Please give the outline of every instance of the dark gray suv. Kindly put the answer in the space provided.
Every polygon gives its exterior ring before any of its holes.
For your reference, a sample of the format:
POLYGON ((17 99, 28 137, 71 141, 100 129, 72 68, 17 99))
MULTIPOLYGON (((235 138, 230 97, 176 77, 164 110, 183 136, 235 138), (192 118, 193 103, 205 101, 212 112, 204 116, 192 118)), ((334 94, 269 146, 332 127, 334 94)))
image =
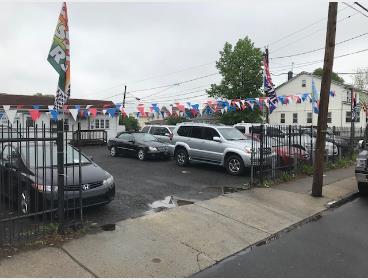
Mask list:
MULTIPOLYGON (((248 138, 235 128, 229 126, 205 124, 193 123, 184 123, 177 126, 174 130, 170 148, 176 162, 180 166, 184 166, 191 162, 200 162, 224 166, 229 174, 234 175, 240 175, 245 171, 245 167, 250 167, 252 153, 256 153, 259 149, 258 143, 254 141, 252 150, 252 140, 248 138)), ((265 160, 269 162, 276 157, 275 153, 269 148, 264 154, 265 160)))

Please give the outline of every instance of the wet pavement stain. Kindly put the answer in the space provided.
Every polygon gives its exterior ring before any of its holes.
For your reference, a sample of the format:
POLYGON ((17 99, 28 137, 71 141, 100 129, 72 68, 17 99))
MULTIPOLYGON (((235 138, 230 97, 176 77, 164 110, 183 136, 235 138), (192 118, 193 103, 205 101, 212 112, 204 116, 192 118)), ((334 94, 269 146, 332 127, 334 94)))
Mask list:
POLYGON ((160 263, 161 261, 161 259, 157 258, 152 259, 152 262, 155 263, 160 263))

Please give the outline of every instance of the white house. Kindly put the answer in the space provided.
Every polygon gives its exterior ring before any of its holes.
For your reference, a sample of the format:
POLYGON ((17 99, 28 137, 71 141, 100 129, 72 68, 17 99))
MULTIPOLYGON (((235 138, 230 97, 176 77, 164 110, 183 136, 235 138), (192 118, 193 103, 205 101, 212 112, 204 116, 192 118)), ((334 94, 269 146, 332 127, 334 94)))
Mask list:
MULTIPOLYGON (((70 98, 66 104, 68 106, 63 115, 64 121, 64 130, 69 132, 67 137, 72 137, 72 131, 77 130, 79 121, 82 130, 105 130, 107 133, 107 139, 116 136, 117 132, 124 130, 124 126, 120 126, 118 122, 118 111, 111 117, 105 110, 116 107, 112 101, 81 99, 76 99, 70 98), (75 108, 80 108, 76 121, 68 109, 77 109, 75 108), (84 113, 89 109, 96 109, 96 115, 84 113)), ((47 128, 52 127, 56 127, 56 122, 52 122, 51 114, 48 107, 54 103, 54 96, 19 95, 0 93, 0 124, 4 127, 9 125, 8 113, 4 110, 10 105, 9 111, 15 115, 11 123, 14 128, 18 125, 18 127, 25 128, 30 127, 30 130, 34 129, 37 125, 40 129, 44 123, 47 128), (33 121, 30 113, 30 109, 35 109, 34 105, 39 112, 37 120, 33 121)))
MULTIPOLYGON (((297 103, 293 100, 291 104, 283 105, 279 104, 277 109, 272 112, 269 116, 269 124, 275 124, 298 125, 317 125, 318 115, 319 114, 313 113, 312 104, 309 100, 301 103, 297 103)), ((335 92, 335 97, 330 96, 329 100, 328 121, 328 126, 345 127, 350 127, 351 123, 351 86, 332 81, 330 90, 335 92)), ((313 79, 319 95, 320 91, 321 83, 321 78, 306 72, 301 72, 276 88, 276 92, 278 96, 282 95, 286 96, 307 93, 312 93, 312 81, 313 79)), ((361 109, 357 116, 355 123, 355 128, 366 127, 366 113, 361 109)), ((358 92, 355 88, 357 99, 357 105, 360 99, 366 99, 367 93, 358 92)))

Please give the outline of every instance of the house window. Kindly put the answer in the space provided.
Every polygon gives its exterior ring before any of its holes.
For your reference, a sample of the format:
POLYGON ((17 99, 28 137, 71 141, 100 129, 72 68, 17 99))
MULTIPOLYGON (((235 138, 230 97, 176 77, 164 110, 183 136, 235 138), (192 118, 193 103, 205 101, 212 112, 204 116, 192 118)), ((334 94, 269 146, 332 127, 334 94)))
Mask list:
POLYGON ((64 131, 69 131, 69 119, 64 119, 64 131))
POLYGON ((100 127, 100 120, 99 119, 95 119, 95 129, 99 129, 100 127))
POLYGON ((298 123, 298 114, 297 113, 293 113, 293 123, 298 123))
POLYGON ((110 128, 109 123, 109 119, 106 119, 105 122, 105 129, 109 129, 110 128))
POLYGON ((307 123, 312 123, 312 114, 313 113, 309 112, 307 114, 307 123))
POLYGON ((102 118, 100 121, 100 129, 104 129, 105 128, 104 124, 104 120, 102 118))
POLYGON ((285 123, 285 113, 281 113, 281 118, 280 123, 285 123))
MULTIPOLYGON (((351 122, 351 111, 347 111, 346 114, 346 122, 349 123, 351 122)), ((353 122, 360 122, 360 112, 358 111, 355 116, 355 121, 353 122)))
POLYGON ((332 113, 330 112, 328 112, 327 119, 327 123, 332 123, 332 113))
POLYGON ((306 80, 302 80, 302 87, 306 87, 306 80))

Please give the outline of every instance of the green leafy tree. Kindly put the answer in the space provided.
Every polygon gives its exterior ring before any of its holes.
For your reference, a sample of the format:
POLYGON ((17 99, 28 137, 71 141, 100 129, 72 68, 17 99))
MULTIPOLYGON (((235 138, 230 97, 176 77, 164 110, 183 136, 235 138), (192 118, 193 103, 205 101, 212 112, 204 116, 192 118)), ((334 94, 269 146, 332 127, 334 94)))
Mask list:
MULTIPOLYGON (((344 83, 344 79, 337 74, 338 73, 332 72, 332 76, 331 78, 332 80, 340 83, 344 83)), ((323 69, 322 68, 318 68, 314 70, 312 74, 317 76, 322 77, 323 71, 323 69)))
POLYGON ((176 125, 178 123, 185 122, 187 119, 183 117, 179 116, 171 116, 165 119, 166 124, 171 125, 176 125))
POLYGON ((119 119, 119 124, 121 125, 125 125, 126 132, 127 131, 139 131, 140 127, 139 126, 138 120, 132 116, 126 117, 123 118, 120 114, 119 119))
MULTIPOLYGON (((243 39, 239 39, 235 45, 226 42, 222 51, 220 51, 220 59, 216 63, 216 67, 222 76, 222 81, 218 84, 211 84, 210 90, 207 90, 208 95, 212 97, 219 97, 229 99, 243 99, 251 97, 252 98, 261 96, 262 74, 261 64, 263 55, 261 50, 255 47, 253 42, 247 37, 243 39)), ((261 113, 257 107, 253 112, 249 110, 225 113, 219 120, 228 123, 234 123, 240 120, 255 122, 260 119, 261 113)))

